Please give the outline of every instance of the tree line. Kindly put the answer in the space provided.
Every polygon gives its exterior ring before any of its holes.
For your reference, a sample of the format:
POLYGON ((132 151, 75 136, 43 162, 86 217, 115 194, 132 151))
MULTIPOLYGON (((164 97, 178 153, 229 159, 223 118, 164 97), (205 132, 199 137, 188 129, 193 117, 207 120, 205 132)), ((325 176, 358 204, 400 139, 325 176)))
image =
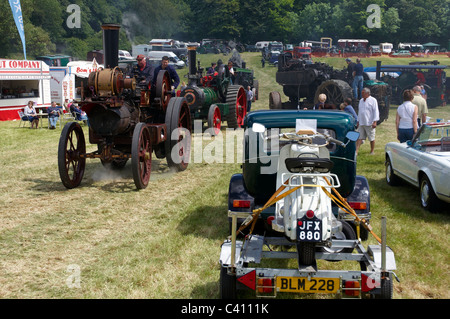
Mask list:
MULTIPOLYGON (((146 43, 153 38, 172 38, 187 41, 199 41, 204 38, 232 39, 245 44, 253 44, 258 41, 273 40, 296 44, 304 40, 320 40, 320 37, 331 37, 335 40, 344 38, 368 39, 370 43, 375 44, 382 42, 417 42, 422 43, 431 41, 448 47, 450 39, 450 0, 262 0, 61 0, 21 0, 24 23, 27 53, 29 59, 40 55, 64 53, 84 60, 88 51, 102 48, 102 38, 101 25, 105 23, 117 23, 121 25, 120 48, 130 50, 132 44, 146 43), (68 10, 70 5, 75 5, 78 10, 68 10)), ((1 0, 0 9, 4 18, 0 20, 0 58, 23 58, 21 41, 12 16, 8 1, 1 0)))

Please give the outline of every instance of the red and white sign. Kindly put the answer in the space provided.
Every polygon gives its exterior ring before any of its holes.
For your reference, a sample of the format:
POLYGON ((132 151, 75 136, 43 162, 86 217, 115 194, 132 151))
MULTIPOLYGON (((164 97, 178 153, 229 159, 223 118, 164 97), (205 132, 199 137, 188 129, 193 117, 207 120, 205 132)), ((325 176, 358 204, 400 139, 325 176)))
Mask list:
POLYGON ((73 74, 78 77, 84 78, 88 78, 90 73, 96 71, 99 67, 103 67, 104 66, 98 64, 95 58, 94 57, 93 61, 73 61, 68 63, 69 71, 70 74, 73 74))
POLYGON ((18 60, 0 59, 0 80, 12 80, 3 82, 0 94, 0 121, 8 120, 19 119, 18 111, 24 108, 28 101, 32 101, 37 103, 38 108, 50 106, 51 102, 50 83, 51 78, 48 65, 40 61, 18 60))

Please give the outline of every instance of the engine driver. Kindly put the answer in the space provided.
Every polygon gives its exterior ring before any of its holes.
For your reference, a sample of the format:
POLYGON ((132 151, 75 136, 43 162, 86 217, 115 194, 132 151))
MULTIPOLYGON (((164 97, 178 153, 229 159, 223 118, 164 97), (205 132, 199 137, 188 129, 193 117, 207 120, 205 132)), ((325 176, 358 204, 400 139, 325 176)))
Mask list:
POLYGON ((175 96, 175 91, 180 83, 180 79, 176 71, 173 67, 173 66, 169 65, 169 57, 167 56, 163 56, 161 61, 161 65, 155 68, 153 78, 153 85, 156 85, 157 78, 159 71, 164 70, 168 71, 171 83, 172 91, 172 96, 175 96))
POLYGON ((152 83, 154 72, 154 68, 145 57, 145 56, 141 54, 137 56, 138 68, 138 73, 140 80, 139 84, 147 86, 152 83))

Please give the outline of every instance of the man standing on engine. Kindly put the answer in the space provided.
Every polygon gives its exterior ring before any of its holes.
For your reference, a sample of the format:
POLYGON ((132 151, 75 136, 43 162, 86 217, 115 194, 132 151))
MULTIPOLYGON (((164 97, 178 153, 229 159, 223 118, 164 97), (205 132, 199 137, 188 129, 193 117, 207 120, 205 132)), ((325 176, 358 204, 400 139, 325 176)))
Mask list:
POLYGON ((358 99, 358 95, 361 98, 363 86, 363 69, 364 69, 360 58, 357 58, 356 61, 357 63, 354 65, 353 70, 353 83, 352 87, 355 100, 356 99, 358 99), (358 93, 359 90, 359 95, 358 93))
POLYGON ((172 91, 172 96, 175 96, 175 91, 180 83, 180 79, 176 71, 173 67, 173 66, 169 65, 169 57, 167 56, 163 56, 161 61, 161 65, 155 68, 154 74, 153 77, 153 85, 156 85, 156 82, 159 71, 164 70, 168 71, 171 83, 172 91))

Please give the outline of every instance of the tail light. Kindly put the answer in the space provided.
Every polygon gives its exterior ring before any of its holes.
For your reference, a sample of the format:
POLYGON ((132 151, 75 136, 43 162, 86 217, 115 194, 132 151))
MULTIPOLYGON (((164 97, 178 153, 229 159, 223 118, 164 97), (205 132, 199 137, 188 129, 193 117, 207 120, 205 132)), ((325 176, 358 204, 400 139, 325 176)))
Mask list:
POLYGON ((250 208, 251 206, 251 201, 249 200, 233 200, 233 207, 236 208, 250 208))
POLYGON ((367 203, 365 202, 348 202, 348 203, 352 209, 357 210, 363 210, 367 209, 367 203))
POLYGON ((355 296, 355 297, 359 296, 360 292, 360 285, 359 281, 346 281, 343 289, 346 295, 351 296, 355 296))
POLYGON ((309 210, 306 212, 306 216, 308 219, 312 219, 314 216, 314 212, 313 210, 309 210))
POLYGON ((272 223, 275 218, 275 216, 269 216, 267 219, 267 223, 268 225, 272 225, 272 223))
POLYGON ((273 291, 274 287, 272 278, 258 278, 258 292, 261 293, 269 293, 273 291))

